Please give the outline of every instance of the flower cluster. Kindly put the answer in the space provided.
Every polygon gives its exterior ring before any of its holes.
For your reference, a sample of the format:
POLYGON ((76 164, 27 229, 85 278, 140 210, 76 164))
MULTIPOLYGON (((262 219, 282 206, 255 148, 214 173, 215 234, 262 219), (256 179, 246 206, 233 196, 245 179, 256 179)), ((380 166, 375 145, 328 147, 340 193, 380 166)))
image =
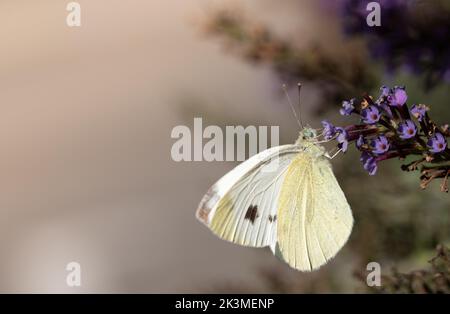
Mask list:
POLYGON ((376 175, 379 163, 385 160, 395 158, 403 159, 413 154, 420 157, 413 162, 402 166, 402 170, 409 171, 417 170, 421 164, 421 187, 425 188, 433 179, 444 178, 440 189, 448 193, 447 181, 450 174, 450 152, 447 139, 450 135, 450 129, 448 125, 439 127, 431 120, 428 113, 429 107, 423 104, 413 104, 410 108, 407 104, 408 96, 405 88, 398 86, 391 88, 382 86, 380 96, 376 100, 368 95, 364 95, 358 106, 356 99, 344 101, 339 113, 344 116, 355 115, 359 117, 359 123, 338 128, 328 121, 322 121, 323 129, 323 136, 325 140, 336 140, 341 151, 346 152, 350 143, 354 142, 356 147, 361 153, 360 160, 364 168, 371 175, 376 175))

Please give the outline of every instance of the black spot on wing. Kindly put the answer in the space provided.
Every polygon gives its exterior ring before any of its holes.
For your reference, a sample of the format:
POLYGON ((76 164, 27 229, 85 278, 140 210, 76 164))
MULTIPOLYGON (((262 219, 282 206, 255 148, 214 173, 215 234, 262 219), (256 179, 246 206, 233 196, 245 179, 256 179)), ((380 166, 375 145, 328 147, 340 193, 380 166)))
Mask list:
POLYGON ((268 218, 269 222, 271 222, 271 223, 276 221, 277 217, 276 215, 272 216, 273 215, 269 215, 268 218))
POLYGON ((257 205, 250 205, 249 208, 248 208, 244 218, 250 220, 252 224, 255 220, 258 216, 257 207, 257 205))

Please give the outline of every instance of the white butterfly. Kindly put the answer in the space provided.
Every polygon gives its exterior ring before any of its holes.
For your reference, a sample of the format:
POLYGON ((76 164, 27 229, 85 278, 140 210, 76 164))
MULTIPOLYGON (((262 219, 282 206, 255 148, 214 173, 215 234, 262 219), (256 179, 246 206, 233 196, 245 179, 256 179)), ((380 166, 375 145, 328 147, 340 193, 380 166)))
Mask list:
POLYGON ((210 188, 200 203, 195 216, 222 239, 245 246, 256 247, 264 247, 269 246, 274 254, 294 268, 301 271, 310 271, 318 268, 332 258, 344 246, 352 230, 353 219, 350 207, 333 173, 328 155, 317 140, 316 131, 310 128, 304 128, 295 144, 270 148, 250 158, 233 169, 210 188))

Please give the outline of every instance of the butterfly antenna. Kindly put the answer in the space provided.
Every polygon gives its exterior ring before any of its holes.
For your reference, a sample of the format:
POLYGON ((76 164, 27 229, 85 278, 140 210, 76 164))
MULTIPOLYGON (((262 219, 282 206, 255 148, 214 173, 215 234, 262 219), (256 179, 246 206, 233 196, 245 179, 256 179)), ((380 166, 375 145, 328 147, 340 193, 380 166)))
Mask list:
POLYGON ((299 117, 299 121, 302 129, 304 128, 302 118, 301 101, 300 103, 301 96, 300 98, 301 92, 301 90, 302 84, 300 83, 297 84, 298 90, 298 103, 299 117))
POLYGON ((294 107, 290 99, 289 92, 288 94, 287 88, 285 84, 283 84, 282 87, 287 99, 289 106, 290 106, 294 116, 297 122, 301 129, 303 126, 301 122, 298 117, 294 107))

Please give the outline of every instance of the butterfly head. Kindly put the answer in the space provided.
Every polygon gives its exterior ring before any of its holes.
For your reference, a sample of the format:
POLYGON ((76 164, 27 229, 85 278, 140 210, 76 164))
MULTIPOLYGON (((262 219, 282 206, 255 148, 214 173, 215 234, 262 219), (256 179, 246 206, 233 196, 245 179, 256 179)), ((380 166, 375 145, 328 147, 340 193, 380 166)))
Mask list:
POLYGON ((317 134, 316 130, 310 127, 305 127, 299 132, 299 136, 296 142, 296 143, 300 144, 308 142, 312 142, 316 137, 317 139, 317 134))
POLYGON ((314 129, 310 127, 305 127, 300 131, 299 136, 295 144, 296 145, 304 150, 306 150, 315 157, 323 156, 325 152, 324 146, 318 145, 319 143, 317 139, 318 138, 317 131, 314 129))

